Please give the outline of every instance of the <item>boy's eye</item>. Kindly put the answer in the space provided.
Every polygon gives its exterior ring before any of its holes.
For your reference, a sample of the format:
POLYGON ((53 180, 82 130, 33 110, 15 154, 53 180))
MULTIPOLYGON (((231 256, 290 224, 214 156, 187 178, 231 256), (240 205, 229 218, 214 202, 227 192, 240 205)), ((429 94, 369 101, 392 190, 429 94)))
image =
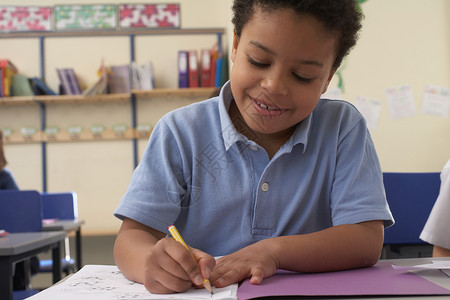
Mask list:
POLYGON ((270 65, 266 63, 259 62, 249 57, 249 59, 248 57, 250 63, 255 66, 258 67, 262 68, 267 67, 270 65))
MULTIPOLYGON (((259 68, 266 68, 270 66, 270 64, 268 63, 259 62, 250 57, 248 59, 250 63, 251 64, 259 68)), ((296 80, 297 80, 304 83, 309 83, 314 79, 312 78, 306 78, 299 75, 295 73, 292 73, 292 74, 296 80)))
POLYGON ((302 82, 306 83, 310 83, 313 79, 314 78, 306 78, 298 75, 294 73, 293 74, 294 78, 302 82))

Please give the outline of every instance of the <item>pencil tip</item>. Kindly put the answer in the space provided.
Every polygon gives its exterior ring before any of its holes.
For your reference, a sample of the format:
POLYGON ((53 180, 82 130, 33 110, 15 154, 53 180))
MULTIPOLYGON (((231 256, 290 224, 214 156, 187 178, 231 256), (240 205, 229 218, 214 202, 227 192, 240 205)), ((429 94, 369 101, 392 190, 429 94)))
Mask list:
POLYGON ((213 292, 212 287, 208 279, 204 279, 204 280, 203 284, 206 289, 211 293, 211 298, 213 294, 213 292))

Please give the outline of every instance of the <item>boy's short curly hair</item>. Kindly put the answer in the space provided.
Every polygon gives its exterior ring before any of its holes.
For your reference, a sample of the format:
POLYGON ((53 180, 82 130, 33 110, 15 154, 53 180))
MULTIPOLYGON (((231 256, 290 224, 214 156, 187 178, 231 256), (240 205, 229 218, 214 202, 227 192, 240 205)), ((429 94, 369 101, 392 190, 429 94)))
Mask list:
POLYGON ((268 12, 285 8, 291 8, 299 14, 306 14, 311 15, 324 24, 329 31, 337 36, 336 56, 333 68, 337 69, 340 65, 343 59, 350 51, 355 44, 358 38, 358 33, 362 26, 363 13, 358 8, 357 0, 234 0, 233 7, 233 17, 232 21, 234 26, 235 33, 239 38, 244 26, 250 21, 255 11, 255 7, 259 7, 263 11, 268 12))

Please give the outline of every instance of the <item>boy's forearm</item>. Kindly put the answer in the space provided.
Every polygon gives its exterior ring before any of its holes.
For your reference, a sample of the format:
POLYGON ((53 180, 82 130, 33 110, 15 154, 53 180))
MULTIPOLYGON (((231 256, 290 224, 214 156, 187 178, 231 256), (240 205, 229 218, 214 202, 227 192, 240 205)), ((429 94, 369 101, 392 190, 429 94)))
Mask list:
POLYGON ((144 281, 144 266, 145 258, 151 247, 160 239, 156 234, 152 234, 147 230, 134 226, 136 224, 128 222, 123 224, 117 236, 114 246, 114 257, 116 264, 126 278, 141 283, 144 281))
POLYGON ((277 257, 280 268, 290 270, 302 272, 318 272, 339 270, 370 266, 376 263, 380 257, 383 241, 383 225, 382 221, 371 221, 358 224, 341 225, 333 227, 314 233, 302 235, 278 237, 262 241, 262 243, 266 243, 269 250, 277 257))

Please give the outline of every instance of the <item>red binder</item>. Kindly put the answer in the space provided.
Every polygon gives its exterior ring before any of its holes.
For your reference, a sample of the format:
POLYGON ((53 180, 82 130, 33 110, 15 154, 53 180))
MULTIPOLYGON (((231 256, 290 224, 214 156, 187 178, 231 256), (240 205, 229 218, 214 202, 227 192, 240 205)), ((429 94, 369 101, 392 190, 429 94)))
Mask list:
POLYGON ((202 49, 201 52, 201 84, 200 82, 201 87, 212 87, 213 83, 212 68, 211 69, 212 63, 211 50, 209 49, 202 49))
POLYGON ((189 70, 188 72, 189 76, 189 87, 199 87, 199 70, 198 55, 196 50, 191 50, 188 52, 189 58, 188 66, 189 70))

